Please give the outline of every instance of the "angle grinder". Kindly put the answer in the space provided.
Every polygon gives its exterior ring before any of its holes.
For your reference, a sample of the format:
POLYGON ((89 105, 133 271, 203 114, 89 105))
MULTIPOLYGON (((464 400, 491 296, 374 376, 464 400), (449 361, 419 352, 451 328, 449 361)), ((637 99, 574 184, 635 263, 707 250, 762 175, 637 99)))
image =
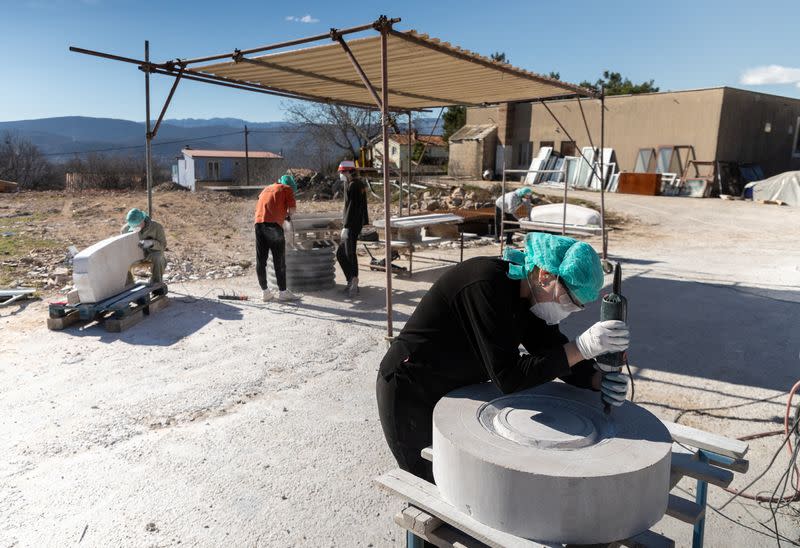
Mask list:
MULTIPOLYGON (((612 292, 603 296, 600 311, 600 321, 614 320, 627 321, 627 300, 621 293, 621 267, 618 261, 614 268, 614 276, 612 288, 612 292)), ((605 366, 617 368, 617 372, 626 364, 626 352, 613 352, 597 356, 596 361, 605 366)), ((605 414, 610 414, 611 408, 609 404, 604 402, 604 410, 605 414)), ((609 372, 603 372, 604 378, 609 372)))

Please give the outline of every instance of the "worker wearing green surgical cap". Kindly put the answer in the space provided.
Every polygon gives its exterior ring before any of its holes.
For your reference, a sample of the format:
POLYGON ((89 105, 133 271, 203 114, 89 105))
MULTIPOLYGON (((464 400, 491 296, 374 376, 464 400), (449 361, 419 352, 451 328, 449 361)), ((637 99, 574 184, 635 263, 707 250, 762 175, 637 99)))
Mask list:
MULTIPOLYGON (((166 267, 166 259, 164 255, 167 245, 164 228, 161 224, 153 220, 144 212, 137 208, 133 208, 126 214, 126 221, 122 228, 120 233, 138 232, 139 238, 139 245, 145 253, 145 259, 151 261, 151 271, 150 284, 163 281, 163 273, 166 267)), ((133 277, 129 275, 129 282, 133 277)))
MULTIPOLYGON (((502 220, 515 222, 519 220, 517 213, 520 206, 525 206, 525 212, 524 217, 529 218, 532 207, 533 195, 532 189, 528 187, 524 187, 508 192, 504 195, 499 197, 495 203, 495 241, 499 242, 503 232, 502 220)), ((513 232, 506 228, 506 245, 510 245, 513 240, 513 232)))
POLYGON ((285 174, 280 177, 278 182, 283 185, 290 186, 296 195, 298 191, 298 187, 296 182, 294 178, 291 174, 285 174))
POLYGON ((621 405, 627 391, 627 376, 616 374, 613 386, 605 382, 600 371, 595 370, 595 357, 610 352, 621 352, 627 350, 629 334, 624 322, 598 322, 571 342, 559 329, 559 322, 598 298, 605 279, 599 257, 589 244, 570 238, 541 233, 526 234, 523 250, 507 249, 503 258, 477 257, 462 262, 449 269, 433 284, 388 350, 380 365, 376 385, 379 414, 387 443, 401 468, 429 481, 433 480, 430 463, 420 457, 420 451, 432 444, 432 413, 437 401, 452 390, 468 385, 490 381, 503 393, 518 392, 559 378, 575 387, 603 392, 603 401, 621 405), (520 354, 519 345, 524 347, 528 354, 520 354))

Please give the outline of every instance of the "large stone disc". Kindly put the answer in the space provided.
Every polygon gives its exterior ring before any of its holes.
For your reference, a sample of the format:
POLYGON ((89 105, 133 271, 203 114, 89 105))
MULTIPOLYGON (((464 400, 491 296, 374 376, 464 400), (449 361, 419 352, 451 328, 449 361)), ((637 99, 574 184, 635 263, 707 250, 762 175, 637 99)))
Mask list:
POLYGON ((469 386, 452 392, 437 403, 433 419, 433 472, 439 490, 445 500, 480 522, 508 533, 538 541, 583 544, 610 542, 627 538, 646 530, 663 517, 668 501, 672 441, 666 427, 650 412, 629 402, 613 410, 611 416, 604 415, 599 393, 576 388, 560 382, 552 382, 532 389, 505 396, 491 383, 469 386))

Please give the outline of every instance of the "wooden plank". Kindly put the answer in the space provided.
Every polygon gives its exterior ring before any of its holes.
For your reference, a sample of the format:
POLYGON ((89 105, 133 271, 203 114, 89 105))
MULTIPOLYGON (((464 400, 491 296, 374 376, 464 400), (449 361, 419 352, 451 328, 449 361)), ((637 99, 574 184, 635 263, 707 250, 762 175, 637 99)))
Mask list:
POLYGON ((704 449, 735 458, 742 458, 748 452, 748 444, 744 442, 710 433, 684 425, 666 421, 662 421, 669 431, 674 441, 686 444, 700 449, 704 449))
POLYGON ((148 311, 150 315, 154 314, 166 308, 171 304, 171 300, 165 295, 159 295, 152 299, 148 307, 149 309, 148 311))
MULTIPOLYGON (((749 460, 745 459, 738 459, 731 457, 727 457, 717 458, 706 453, 709 463, 720 468, 724 468, 739 473, 746 473, 749 469, 749 460)), ((686 448, 677 443, 673 443, 672 452, 692 455, 695 460, 697 460, 697 452, 686 448)))
POLYGON ((693 526, 705 515, 705 509, 694 502, 687 499, 670 494, 666 514, 670 516, 693 526))
POLYGON ((675 474, 679 474, 683 476, 688 476, 700 480, 722 487, 726 487, 732 482, 734 475, 731 471, 725 470, 697 460, 694 460, 690 455, 677 453, 672 453, 671 473, 675 474))
POLYGON ((141 305, 135 309, 130 313, 122 318, 117 319, 113 318, 106 319, 104 322, 105 327, 108 332, 121 332, 142 321, 146 315, 152 315, 167 307, 171 302, 167 296, 157 296, 147 305, 141 305))
POLYGON ((502 548, 551 548, 556 545, 549 546, 498 531, 479 522, 461 512, 441 499, 437 487, 409 473, 399 469, 395 469, 375 479, 378 485, 408 501, 423 510, 437 517, 481 542, 491 547, 502 548))
POLYGON ((56 318, 47 317, 47 326, 49 330, 62 330, 81 320, 79 312, 75 310, 62 317, 56 318))
POLYGON ((6 193, 17 192, 18 190, 18 183, 8 181, 0 180, 0 192, 6 193))
MULTIPOLYGON (((486 548, 487 545, 483 544, 462 532, 445 523, 441 523, 439 527, 432 531, 426 534, 415 533, 419 537, 436 546, 442 548, 486 548)), ((404 529, 411 530, 411 526, 402 512, 395 515, 394 522, 404 529)))
POLYGON ((107 319, 103 322, 107 332, 119 333, 137 324, 143 320, 145 316, 144 313, 144 307, 139 307, 120 319, 112 318, 107 319))
POLYGON ((675 543, 672 539, 651 531, 645 531, 645 532, 615 544, 631 548, 674 548, 675 543))
POLYGON ((402 512, 405 517, 407 522, 411 525, 410 529, 416 533, 426 535, 437 528, 443 523, 442 520, 412 505, 410 505, 402 512))
POLYGON ((421 450, 421 454, 422 458, 429 461, 429 462, 433 462, 433 454, 432 447, 426 447, 421 450))

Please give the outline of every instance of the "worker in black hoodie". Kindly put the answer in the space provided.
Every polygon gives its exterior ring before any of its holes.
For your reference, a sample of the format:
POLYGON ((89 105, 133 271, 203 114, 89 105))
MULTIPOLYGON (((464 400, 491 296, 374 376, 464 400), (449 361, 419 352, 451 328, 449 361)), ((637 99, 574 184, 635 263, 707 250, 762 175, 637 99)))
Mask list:
POLYGON ((572 342, 560 332, 558 323, 572 313, 582 311, 585 304, 598 298, 603 281, 603 272, 599 258, 589 244, 565 237, 539 233, 527 234, 525 252, 508 248, 503 258, 475 257, 452 267, 433 284, 387 352, 380 365, 376 387, 379 414, 386 440, 400 468, 433 482, 431 464, 420 456, 420 451, 432 444, 432 416, 437 400, 459 387, 490 381, 504 393, 516 392, 560 378, 565 382, 582 388, 600 390, 604 402, 616 406, 624 403, 629 381, 619 370, 605 371, 592 358, 609 352, 626 351, 629 339, 628 327, 623 321, 599 321, 572 342), (521 355, 518 349, 521 343, 529 354, 521 355))
POLYGON ((337 251, 337 259, 345 276, 347 283, 345 291, 351 299, 358 294, 359 277, 358 279, 357 241, 363 226, 369 224, 367 200, 367 184, 363 180, 356 176, 356 169, 354 161, 342 161, 338 169, 340 178, 344 185, 345 201, 343 216, 343 229, 341 235, 341 241, 337 251))

